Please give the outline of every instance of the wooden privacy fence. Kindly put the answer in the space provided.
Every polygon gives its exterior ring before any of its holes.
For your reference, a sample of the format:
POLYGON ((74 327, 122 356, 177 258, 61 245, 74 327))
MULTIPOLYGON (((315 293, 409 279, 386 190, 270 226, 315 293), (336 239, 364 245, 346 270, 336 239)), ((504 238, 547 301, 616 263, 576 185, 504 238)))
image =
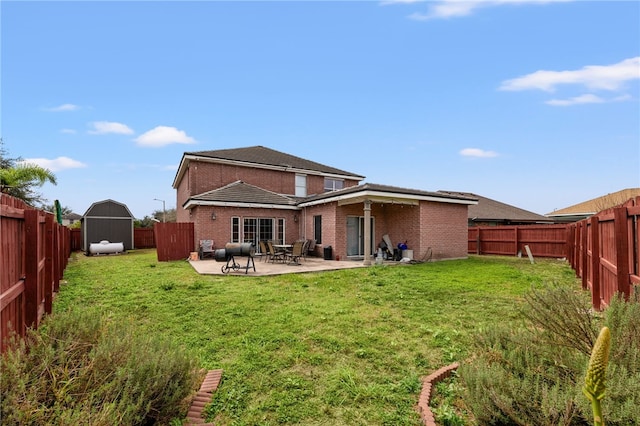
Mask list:
POLYGON ((32 208, 20 200, 0 193, 0 353, 6 350, 6 339, 14 332, 20 336, 24 336, 28 327, 37 328, 44 315, 51 313, 54 294, 58 292, 60 282, 71 251, 69 229, 57 223, 53 214, 32 208))
MULTIPOLYGON (((156 247, 154 233, 154 228, 134 228, 134 247, 137 249, 154 248, 156 247)), ((71 236, 71 251, 82 251, 82 245, 81 228, 75 228, 70 230, 71 236)))
POLYGON ((578 277, 582 279, 582 287, 591 291, 593 308, 599 310, 607 306, 616 293, 620 293, 627 300, 638 300, 640 285, 640 223, 640 197, 636 197, 621 206, 603 211, 587 219, 568 225, 569 235, 569 260, 578 277))
POLYGON ((534 257, 550 257, 563 258, 567 256, 568 233, 566 224, 561 225, 531 225, 487 227, 470 227, 468 231, 468 253, 479 254, 504 255, 517 255, 526 251, 524 247, 528 245, 534 257))
POLYGON ((194 223, 156 223, 154 226, 155 239, 157 251, 157 257, 158 261, 186 260, 195 247, 194 240, 194 223))

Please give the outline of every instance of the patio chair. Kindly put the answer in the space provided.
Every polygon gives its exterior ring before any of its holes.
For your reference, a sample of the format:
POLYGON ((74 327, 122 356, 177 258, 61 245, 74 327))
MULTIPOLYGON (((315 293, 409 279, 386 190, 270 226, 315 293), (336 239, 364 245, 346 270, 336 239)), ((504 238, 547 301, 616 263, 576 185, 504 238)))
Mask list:
POLYGON ((263 240, 259 241, 260 252, 262 257, 263 257, 265 262, 266 262, 270 259, 271 255, 267 247, 267 244, 263 240))
POLYGON ((199 251, 198 249, 199 255, 199 259, 212 258, 214 258, 215 247, 214 242, 213 240, 200 240, 199 251))
POLYGON ((313 254, 315 250, 316 242, 314 239, 308 239, 306 240, 307 244, 305 248, 303 257, 306 261, 307 256, 313 255, 313 254))
POLYGON ((270 260, 275 263, 277 261, 284 262, 286 254, 286 252, 284 251, 276 251, 273 245, 272 241, 267 241, 267 247, 270 260))
POLYGON ((300 260, 304 255, 304 249, 307 243, 306 240, 299 240, 294 242, 291 253, 287 255, 287 259, 289 260, 288 264, 300 264, 300 260))

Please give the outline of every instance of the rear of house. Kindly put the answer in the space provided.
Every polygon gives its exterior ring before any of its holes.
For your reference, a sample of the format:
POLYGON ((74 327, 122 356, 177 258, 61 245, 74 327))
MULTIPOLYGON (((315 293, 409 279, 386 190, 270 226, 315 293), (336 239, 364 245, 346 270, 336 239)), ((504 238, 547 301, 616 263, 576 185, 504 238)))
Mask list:
POLYGON ((177 192, 177 221, 194 223, 195 241, 213 239, 216 246, 221 247, 228 242, 251 242, 258 248, 261 239, 289 243, 302 238, 316 241, 315 254, 323 255, 330 251, 332 258, 370 260, 383 236, 388 234, 394 243, 406 241, 418 259, 430 248, 435 259, 463 258, 467 256, 467 207, 476 203, 475 199, 459 195, 446 194, 371 184, 361 184, 362 176, 260 146, 244 148, 184 153, 173 186, 177 192))

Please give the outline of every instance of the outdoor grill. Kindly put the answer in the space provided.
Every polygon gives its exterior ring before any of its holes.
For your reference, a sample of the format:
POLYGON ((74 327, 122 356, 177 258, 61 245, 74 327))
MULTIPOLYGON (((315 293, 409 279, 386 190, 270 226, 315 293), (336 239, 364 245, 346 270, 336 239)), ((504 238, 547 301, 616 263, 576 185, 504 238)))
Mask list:
POLYGON ((214 251, 214 259, 219 262, 226 262, 226 264, 222 266, 222 272, 226 274, 231 270, 238 271, 243 269, 247 275, 249 268, 252 268, 255 273, 255 265, 254 260, 255 248, 253 244, 249 243, 227 243, 224 249, 218 249, 214 251), (235 257, 247 257, 247 263, 245 267, 236 262, 235 257))

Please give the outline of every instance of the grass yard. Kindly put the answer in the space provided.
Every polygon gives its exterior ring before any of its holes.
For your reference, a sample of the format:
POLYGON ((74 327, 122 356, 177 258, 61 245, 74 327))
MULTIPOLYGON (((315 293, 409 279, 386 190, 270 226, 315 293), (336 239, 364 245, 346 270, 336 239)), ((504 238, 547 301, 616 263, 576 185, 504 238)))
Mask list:
POLYGON ((474 257, 463 260, 396 266, 376 266, 338 271, 269 277, 219 276, 200 276, 184 261, 158 263, 155 250, 136 250, 124 255, 93 257, 75 254, 65 272, 65 280, 54 302, 54 313, 70 309, 96 309, 118 320, 136 323, 150 333, 161 333, 182 344, 207 369, 224 368, 223 381, 208 412, 217 424, 252 425, 294 424, 312 425, 421 425, 415 407, 420 390, 420 378, 445 365, 465 359, 473 335, 478 330, 514 317, 525 293, 533 286, 552 281, 577 286, 575 275, 567 263, 555 260, 539 260, 532 266, 526 258, 474 257))

